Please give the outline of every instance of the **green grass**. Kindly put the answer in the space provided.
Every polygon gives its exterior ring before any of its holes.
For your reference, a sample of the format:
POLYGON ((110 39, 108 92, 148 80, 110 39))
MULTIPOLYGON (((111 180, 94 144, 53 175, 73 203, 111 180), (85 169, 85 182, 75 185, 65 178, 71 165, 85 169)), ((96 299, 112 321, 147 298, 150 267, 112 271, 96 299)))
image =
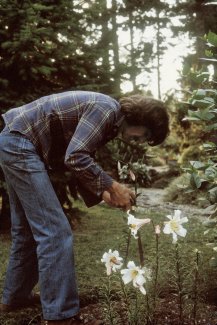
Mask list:
POLYGON ((0 288, 2 292, 3 281, 5 274, 7 266, 8 257, 10 248, 11 240, 10 242, 10 237, 6 235, 0 235, 0 271, 0 288))
MULTIPOLYGON (((121 256, 125 257, 126 243, 126 233, 128 229, 126 219, 126 213, 119 210, 102 205, 87 209, 80 201, 75 204, 80 209, 80 223, 74 231, 74 248, 79 291, 84 300, 98 299, 98 293, 101 289, 103 283, 107 282, 105 267, 101 262, 102 254, 110 249, 119 250, 121 256)), ((204 298, 211 287, 217 287, 217 282, 216 271, 209 268, 209 259, 212 253, 211 249, 206 246, 204 240, 204 228, 198 219, 189 217, 189 221, 185 226, 188 232, 186 238, 180 240, 180 251, 181 267, 183 274, 185 285, 188 287, 192 285, 195 254, 194 250, 197 249, 201 252, 199 269, 200 279, 200 293, 204 298)), ((159 243, 160 268, 158 289, 162 292, 167 290, 172 287, 172 283, 175 277, 174 246, 172 243, 172 236, 161 233, 159 243)), ((155 267, 155 237, 152 224, 147 224, 141 230, 141 234, 146 265, 152 269, 155 267)), ((10 241, 10 237, 5 235, 0 235, 0 295, 2 292, 3 282, 9 253, 10 241)), ((166 221, 165 214, 161 212, 155 213, 147 210, 145 214, 138 217, 151 217, 154 223, 163 225, 163 221, 166 221)), ((139 265, 139 258, 137 248, 137 241, 132 236, 129 254, 129 259, 134 261, 139 265)), ((0 315, 0 324, 14 325, 14 315, 5 317, 0 315)), ((26 314, 27 319, 39 313, 39 309, 29 314, 26 314)), ((15 324, 29 324, 20 322, 15 324)))

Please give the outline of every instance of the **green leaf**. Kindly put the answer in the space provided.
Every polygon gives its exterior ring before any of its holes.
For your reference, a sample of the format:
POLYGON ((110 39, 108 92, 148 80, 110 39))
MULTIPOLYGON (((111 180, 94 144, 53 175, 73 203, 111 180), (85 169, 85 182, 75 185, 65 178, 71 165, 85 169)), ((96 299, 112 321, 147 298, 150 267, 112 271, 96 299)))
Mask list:
POLYGON ((217 34, 214 33, 210 31, 209 32, 207 36, 207 41, 212 45, 216 47, 217 47, 217 34))
POLYGON ((205 97, 202 99, 194 99, 194 97, 193 97, 191 102, 193 106, 195 106, 199 108, 207 108, 214 105, 215 103, 214 99, 211 97, 205 97))
POLYGON ((206 108, 206 109, 195 111, 197 112, 189 110, 188 113, 190 118, 196 120, 200 120, 209 121, 215 117, 215 115, 209 111, 209 108, 206 108))
POLYGON ((210 58, 213 57, 213 52, 211 50, 207 50, 206 48, 205 53, 205 55, 210 58))
POLYGON ((206 126, 205 130, 208 131, 217 130, 217 123, 216 123, 206 126))
MULTIPOLYGON (((216 148, 216 144, 212 142, 208 142, 208 143, 203 144, 203 147, 206 149, 215 149, 216 148)), ((213 124, 216 125, 216 129, 217 128, 217 124, 213 124)))
POLYGON ((192 187, 192 188, 196 188, 198 189, 200 188, 202 183, 201 179, 198 174, 194 173, 192 173, 190 179, 190 183, 192 187))
POLYGON ((205 165, 205 164, 200 161, 190 161, 191 166, 195 168, 196 169, 201 169, 206 166, 205 165))
POLYGON ((194 91, 193 94, 192 98, 196 99, 200 99, 205 97, 206 95, 206 90, 204 89, 198 89, 194 91))
POLYGON ((210 75, 210 73, 208 72, 203 72, 201 73, 193 73, 189 75, 190 79, 195 82, 195 83, 200 84, 209 79, 210 75))
MULTIPOLYGON (((205 89, 207 93, 213 94, 215 97, 217 94, 217 90, 215 89, 205 89)), ((217 60, 216 59, 216 61, 217 61, 217 60)))
POLYGON ((210 178, 212 179, 217 178, 217 168, 213 166, 208 167, 205 171, 205 175, 208 179, 210 178))
POLYGON ((208 191, 209 193, 209 200, 213 203, 217 203, 217 187, 215 187, 208 191))

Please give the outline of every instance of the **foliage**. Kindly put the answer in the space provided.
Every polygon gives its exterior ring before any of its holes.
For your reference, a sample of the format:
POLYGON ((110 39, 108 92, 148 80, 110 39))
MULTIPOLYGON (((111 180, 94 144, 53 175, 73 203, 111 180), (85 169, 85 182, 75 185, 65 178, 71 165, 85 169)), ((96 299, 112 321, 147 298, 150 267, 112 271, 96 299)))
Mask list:
POLYGON ((166 190, 165 194, 163 198, 165 202, 175 202, 178 204, 187 204, 191 205, 194 204, 198 207, 203 208, 207 208, 210 204, 208 200, 204 197, 206 193, 205 190, 196 191, 186 192, 186 190, 189 186, 189 181, 190 175, 186 173, 182 173, 179 177, 177 177, 171 181, 166 189, 166 190))
POLYGON ((147 151, 147 144, 138 144, 134 141, 127 142, 120 138, 116 138, 109 142, 108 142, 106 146, 98 150, 96 158, 100 165, 109 173, 115 178, 127 182, 131 183, 131 178, 129 172, 130 169, 137 174, 138 178, 137 180, 139 185, 143 186, 147 186, 150 182, 150 178, 148 174, 148 167, 147 169, 148 158, 146 153, 147 151), (118 168, 118 161, 122 169, 118 168))
POLYGON ((202 55, 203 55, 205 46, 201 36, 207 33, 211 30, 216 33, 217 31, 217 25, 216 21, 217 7, 214 2, 210 2, 209 0, 192 0, 188 1, 183 0, 177 1, 177 5, 174 8, 174 14, 179 17, 179 24, 174 24, 171 29, 174 31, 175 35, 181 33, 188 31, 190 38, 196 37, 195 42, 196 53, 187 57, 187 62, 194 64, 196 60, 202 55))
POLYGON ((1 110, 20 105, 43 95, 63 90, 79 88, 92 88, 92 90, 99 90, 99 84, 103 84, 103 76, 102 71, 98 67, 97 62, 99 55, 92 44, 85 41, 89 36, 88 29, 84 35, 84 25, 82 4, 73 4, 73 2, 66 0, 58 0, 58 3, 53 1, 41 1, 39 0, 33 3, 25 0, 21 2, 7 1, 1 1, 0 10, 1 15, 0 26, 1 47, 0 48, 1 66, 0 71, 1 77, 0 81, 1 89, 1 93, 0 104, 1 110))
MULTIPOLYGON (((215 68, 213 77, 210 73, 200 70, 195 72, 189 71, 188 76, 190 79, 197 83, 198 88, 193 91, 188 101, 189 105, 187 120, 196 123, 203 123, 205 126, 204 130, 206 133, 209 141, 200 144, 203 148, 207 158, 202 161, 190 161, 190 165, 183 169, 190 175, 190 191, 206 189, 207 197, 211 206, 210 210, 211 218, 215 219, 205 224, 212 228, 212 240, 214 241, 213 248, 215 252, 216 248, 216 235, 217 233, 216 226, 217 210, 217 188, 216 184, 217 174, 217 160, 216 156, 217 150, 217 139, 215 134, 217 127, 217 90, 215 89, 216 79, 216 72, 215 68)), ((209 56, 201 59, 210 64, 217 64, 217 60, 215 57, 215 48, 217 48, 217 34, 210 32, 204 37, 209 48, 206 52, 209 56)), ((217 267, 217 255, 211 259, 211 265, 217 267)), ((211 232, 208 230, 206 234, 211 232)))

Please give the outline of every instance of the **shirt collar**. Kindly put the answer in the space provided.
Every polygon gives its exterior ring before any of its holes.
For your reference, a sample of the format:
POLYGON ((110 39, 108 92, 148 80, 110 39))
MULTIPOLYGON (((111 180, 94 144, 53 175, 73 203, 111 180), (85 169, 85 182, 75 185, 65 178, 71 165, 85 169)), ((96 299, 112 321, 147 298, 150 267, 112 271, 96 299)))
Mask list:
POLYGON ((117 136, 120 128, 124 120, 124 115, 120 110, 118 114, 117 120, 113 126, 112 130, 111 130, 107 136, 106 140, 109 141, 111 140, 117 136))

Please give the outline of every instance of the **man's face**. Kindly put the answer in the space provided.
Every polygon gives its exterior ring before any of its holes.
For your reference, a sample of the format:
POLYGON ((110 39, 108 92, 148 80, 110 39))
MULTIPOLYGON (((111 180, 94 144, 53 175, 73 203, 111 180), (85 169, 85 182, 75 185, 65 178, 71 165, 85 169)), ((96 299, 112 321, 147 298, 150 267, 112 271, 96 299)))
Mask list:
POLYGON ((150 137, 151 134, 149 129, 144 126, 133 126, 126 124, 123 129, 122 132, 122 139, 128 142, 133 141, 137 142, 138 143, 143 143, 147 141, 150 137))

